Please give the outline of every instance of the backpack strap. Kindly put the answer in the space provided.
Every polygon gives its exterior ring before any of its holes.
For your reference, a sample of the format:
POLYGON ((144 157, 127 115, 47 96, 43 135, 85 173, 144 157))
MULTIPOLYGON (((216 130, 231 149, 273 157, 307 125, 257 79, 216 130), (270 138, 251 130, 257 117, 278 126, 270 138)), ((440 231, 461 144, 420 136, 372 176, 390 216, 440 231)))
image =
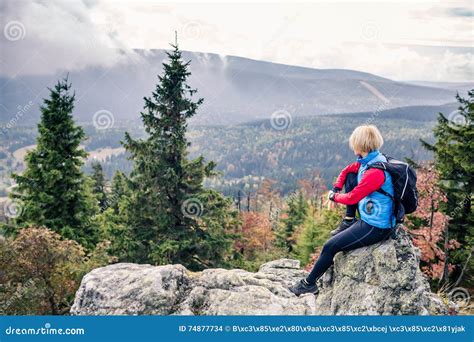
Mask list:
POLYGON ((376 191, 384 195, 390 197, 395 203, 395 199, 394 196, 393 196, 381 188, 376 191))
MULTIPOLYGON (((374 168, 389 172, 388 171, 384 163, 385 162, 376 162, 367 166, 369 167, 367 168, 374 168)), ((390 194, 381 188, 377 190, 376 191, 390 198, 395 202, 395 200, 394 196, 390 194)), ((385 173, 384 174, 385 176, 385 173)))
POLYGON ((387 171, 387 167, 386 167, 384 162, 378 161, 368 165, 367 168, 367 169, 371 168, 375 168, 380 169, 386 171, 387 171))

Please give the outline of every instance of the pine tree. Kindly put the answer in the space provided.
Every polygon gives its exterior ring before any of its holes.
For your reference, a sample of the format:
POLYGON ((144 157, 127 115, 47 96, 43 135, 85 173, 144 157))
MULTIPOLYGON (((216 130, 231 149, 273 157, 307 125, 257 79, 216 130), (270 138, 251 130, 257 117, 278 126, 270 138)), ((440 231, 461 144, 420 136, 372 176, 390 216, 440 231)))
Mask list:
POLYGON ((39 134, 36 147, 25 156, 26 170, 21 174, 12 174, 17 184, 12 197, 21 202, 21 209, 14 222, 20 227, 33 225, 38 226, 44 226, 60 234, 65 238, 75 240, 87 248, 91 248, 96 242, 96 233, 94 224, 88 219, 95 214, 97 208, 87 179, 81 170, 84 159, 88 154, 79 146, 85 136, 83 129, 75 124, 72 116, 75 96, 70 93, 71 85, 67 79, 58 82, 50 92, 50 97, 44 100, 44 104, 41 108, 41 120, 38 126, 39 134))
POLYGON ((288 208, 286 212, 287 217, 282 219, 282 225, 281 229, 277 233, 277 246, 285 248, 290 254, 293 250, 293 247, 295 243, 294 235, 297 229, 301 226, 305 219, 308 211, 308 205, 301 190, 297 193, 290 196, 287 202, 288 204, 288 208))
POLYGON ((187 85, 186 81, 189 76, 189 62, 184 63, 181 58, 181 53, 176 43, 172 51, 167 53, 169 60, 163 64, 164 71, 151 97, 145 99, 144 110, 141 115, 147 135, 147 139, 135 140, 126 132, 124 145, 131 155, 134 165, 130 181, 132 196, 128 223, 139 246, 134 257, 135 261, 161 264, 172 263, 180 263, 192 269, 201 269, 221 264, 230 250, 232 242, 228 233, 236 216, 231 210, 232 201, 215 192, 203 188, 203 179, 215 175, 213 162, 206 163, 202 156, 188 161, 187 154, 188 142, 186 138, 187 120, 194 116, 203 99, 192 100, 196 90, 187 85))
POLYGON ((101 211, 105 210, 108 206, 107 201, 107 196, 105 188, 106 186, 106 181, 101 163, 96 161, 91 163, 91 165, 93 172, 91 176, 92 182, 92 192, 97 199, 100 210, 101 211))
POLYGON ((340 207, 337 207, 332 210, 323 209, 316 214, 318 215, 312 214, 318 210, 308 210, 308 213, 305 218, 298 235, 297 236, 294 248, 294 256, 296 257, 304 264, 311 262, 311 258, 314 257, 314 253, 321 248, 330 236, 330 231, 334 229, 340 223, 341 213, 340 207))
POLYGON ((107 197, 106 205, 100 215, 98 215, 98 220, 100 228, 100 239, 110 242, 107 250, 110 255, 117 257, 118 261, 132 261, 136 250, 140 244, 137 242, 127 224, 129 222, 128 218, 129 208, 131 201, 132 194, 129 188, 129 181, 126 175, 119 171, 114 174, 112 181, 111 190, 107 197))
POLYGON ((117 214, 119 213, 119 209, 121 204, 128 205, 128 201, 130 197, 130 193, 128 185, 128 179, 126 175, 120 171, 117 171, 114 175, 112 180, 111 189, 111 193, 109 197, 108 195, 107 202, 107 207, 112 209, 117 214))
POLYGON ((460 105, 457 111, 452 113, 447 117, 440 112, 438 116, 438 125, 434 128, 435 144, 430 144, 422 140, 423 145, 434 153, 435 165, 440 177, 440 187, 446 195, 447 201, 441 204, 441 211, 450 217, 448 228, 445 232, 445 240, 455 239, 462 245, 458 252, 446 253, 445 264, 452 263, 465 264, 460 269, 465 267, 474 243, 474 217, 472 207, 472 197, 474 190, 474 180, 473 176, 474 168, 474 89, 468 92, 468 98, 464 99, 458 95, 456 97, 460 105))

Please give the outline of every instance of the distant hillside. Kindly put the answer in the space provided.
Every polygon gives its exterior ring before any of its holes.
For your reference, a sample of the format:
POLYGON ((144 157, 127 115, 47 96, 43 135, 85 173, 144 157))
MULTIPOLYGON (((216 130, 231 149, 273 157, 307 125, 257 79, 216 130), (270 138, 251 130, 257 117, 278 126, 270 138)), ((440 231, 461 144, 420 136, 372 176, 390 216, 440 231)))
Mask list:
POLYGON ((424 81, 410 81, 405 83, 423 86, 438 88, 455 90, 461 93, 464 93, 470 90, 474 89, 474 82, 444 82, 424 81))
POLYGON ((329 185, 341 169, 356 158, 348 146, 348 138, 355 127, 365 123, 377 124, 384 136, 385 141, 382 151, 401 160, 407 157, 417 161, 432 159, 432 154, 421 146, 420 138, 429 141, 433 140, 432 130, 436 123, 437 113, 442 112, 447 115, 457 108, 455 103, 441 106, 417 106, 393 109, 377 113, 365 112, 294 118, 288 129, 280 131, 273 129, 269 119, 228 127, 199 127, 192 130, 191 155, 201 154, 217 162, 218 168, 224 172, 224 181, 212 185, 221 188, 229 194, 235 194, 235 189, 246 182, 241 180, 251 176, 263 176, 277 180, 285 192, 294 190, 298 179, 307 177, 318 170, 329 185))
POLYGON ((390 109, 377 112, 367 112, 349 113, 335 114, 334 117, 343 119, 348 117, 353 118, 374 118, 369 120, 376 122, 379 120, 384 119, 399 119, 413 121, 434 121, 440 112, 448 117, 450 113, 457 109, 459 103, 454 102, 436 106, 414 106, 395 108, 390 109))
MULTIPOLYGON (((277 110, 287 110, 293 117, 338 113, 369 111, 416 105, 439 105, 453 101, 456 90, 422 86, 394 81, 364 72, 333 69, 314 69, 253 60, 245 58, 204 53, 184 52, 184 58, 191 61, 191 85, 199 90, 198 95, 205 98, 204 105, 200 108, 199 115, 192 120, 197 124, 210 124, 227 125, 268 118, 277 110)), ((73 84, 77 98, 75 114, 80 121, 92 123, 93 114, 100 110, 111 111, 116 122, 139 119, 139 113, 143 106, 143 96, 150 96, 161 70, 161 64, 165 56, 163 50, 141 51, 137 54, 141 57, 132 63, 107 69, 91 68, 69 74, 69 78, 73 84)), ((4 125, 14 118, 22 123, 36 123, 39 117, 38 103, 49 94, 46 87, 50 87, 64 74, 40 76, 26 76, 10 79, 0 78, 0 124, 4 125)))
MULTIPOLYGON (((447 115, 457 108, 456 103, 439 106, 416 106, 399 108, 376 112, 363 112, 293 118, 287 129, 275 130, 269 119, 228 126, 191 125, 188 134, 191 144, 189 151, 192 158, 202 154, 206 159, 215 161, 219 170, 223 172, 222 180, 208 184, 229 194, 233 195, 248 182, 267 177, 277 180, 283 192, 295 190, 297 180, 308 176, 315 171, 319 171, 328 184, 347 163, 355 159, 347 144, 347 140, 354 127, 363 123, 372 122, 380 128, 385 138, 384 152, 401 159, 408 157, 418 160, 431 159, 431 154, 420 145, 419 138, 432 140, 432 129, 436 122, 437 113, 441 112, 447 115)), ((115 128, 97 132, 91 124, 85 127, 88 138, 84 145, 87 151, 91 152, 90 159, 95 157, 100 160, 109 179, 118 169, 127 173, 131 170, 131 164, 120 144, 126 130, 136 137, 143 137, 145 133, 139 124, 117 124, 115 128)), ((8 135, 0 135, 0 144, 4 153, 0 160, 0 178, 4 178, 5 184, 0 184, 0 191, 10 186, 9 175, 13 169, 21 170, 20 157, 24 151, 23 147, 34 144, 37 132, 35 128, 21 126, 8 131, 8 135)), ((90 173, 90 166, 86 165, 86 171, 90 173)))

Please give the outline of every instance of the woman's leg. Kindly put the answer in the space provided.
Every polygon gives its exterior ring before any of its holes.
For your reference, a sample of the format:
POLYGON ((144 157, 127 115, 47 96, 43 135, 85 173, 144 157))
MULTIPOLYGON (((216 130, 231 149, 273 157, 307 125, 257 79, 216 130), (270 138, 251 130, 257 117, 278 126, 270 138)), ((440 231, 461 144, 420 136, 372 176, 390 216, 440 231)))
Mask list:
MULTIPOLYGON (((355 173, 348 173, 346 177, 344 188, 345 193, 348 193, 354 189, 357 185, 357 174, 355 173)), ((346 215, 345 219, 355 218, 356 214, 357 207, 357 203, 352 205, 347 205, 346 208, 346 215)))
POLYGON ((360 220, 359 220, 347 229, 334 236, 326 242, 318 259, 312 270, 306 279, 306 282, 311 285, 315 283, 326 271, 333 263, 333 259, 336 253, 343 251, 347 251, 366 246, 385 240, 391 233, 392 229, 382 229, 374 227, 360 220))
MULTIPOLYGON (((356 222, 355 218, 357 209, 357 203, 352 205, 346 205, 346 213, 344 218, 338 227, 330 232, 330 236, 334 236, 347 229, 351 226, 356 222)), ((344 187, 345 189, 345 193, 351 192, 357 184, 357 173, 347 173, 346 179, 344 187)))

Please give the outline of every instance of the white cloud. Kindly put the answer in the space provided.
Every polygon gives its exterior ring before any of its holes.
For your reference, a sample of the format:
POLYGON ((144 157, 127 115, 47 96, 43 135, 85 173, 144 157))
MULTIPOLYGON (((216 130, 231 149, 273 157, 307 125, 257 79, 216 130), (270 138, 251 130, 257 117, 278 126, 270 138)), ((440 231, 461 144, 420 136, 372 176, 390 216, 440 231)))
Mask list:
POLYGON ((474 80, 474 57, 472 53, 457 53, 452 51, 452 48, 442 48, 440 53, 429 53, 423 54, 418 51, 412 46, 396 46, 378 43, 380 44, 350 44, 344 47, 341 46, 320 54, 309 65, 316 68, 342 68, 366 71, 395 80, 419 80, 442 81, 459 81, 474 80), (350 54, 351 58, 346 58, 346 54, 350 54))
POLYGON ((2 21, 17 20, 24 24, 26 31, 25 39, 13 42, 2 39, 2 73, 9 75, 32 73, 52 73, 61 69, 75 70, 90 66, 109 66, 139 58, 129 49, 134 48, 156 49, 168 47, 173 40, 175 29, 179 34, 180 46, 186 50, 218 53, 225 55, 234 55, 283 63, 324 68, 347 68, 365 71, 400 80, 473 81, 472 19, 469 15, 469 0, 446 4, 431 0, 421 1, 348 2, 282 3, 168 3, 152 1, 55 1, 11 2, 2 21), (421 49, 432 45, 437 49, 421 49))
POLYGON ((78 70, 86 67, 97 66, 109 67, 136 57, 133 52, 123 46, 122 42, 114 36, 112 31, 98 29, 89 16, 93 10, 93 3, 88 1, 63 1, 59 0, 43 1, 23 1, 7 1, 2 12, 1 21, 4 27, 13 21, 21 23, 24 30, 24 38, 12 41, 5 32, 0 39, 2 47, 1 60, 2 73, 12 77, 17 75, 28 74, 50 74, 64 70, 78 70))

